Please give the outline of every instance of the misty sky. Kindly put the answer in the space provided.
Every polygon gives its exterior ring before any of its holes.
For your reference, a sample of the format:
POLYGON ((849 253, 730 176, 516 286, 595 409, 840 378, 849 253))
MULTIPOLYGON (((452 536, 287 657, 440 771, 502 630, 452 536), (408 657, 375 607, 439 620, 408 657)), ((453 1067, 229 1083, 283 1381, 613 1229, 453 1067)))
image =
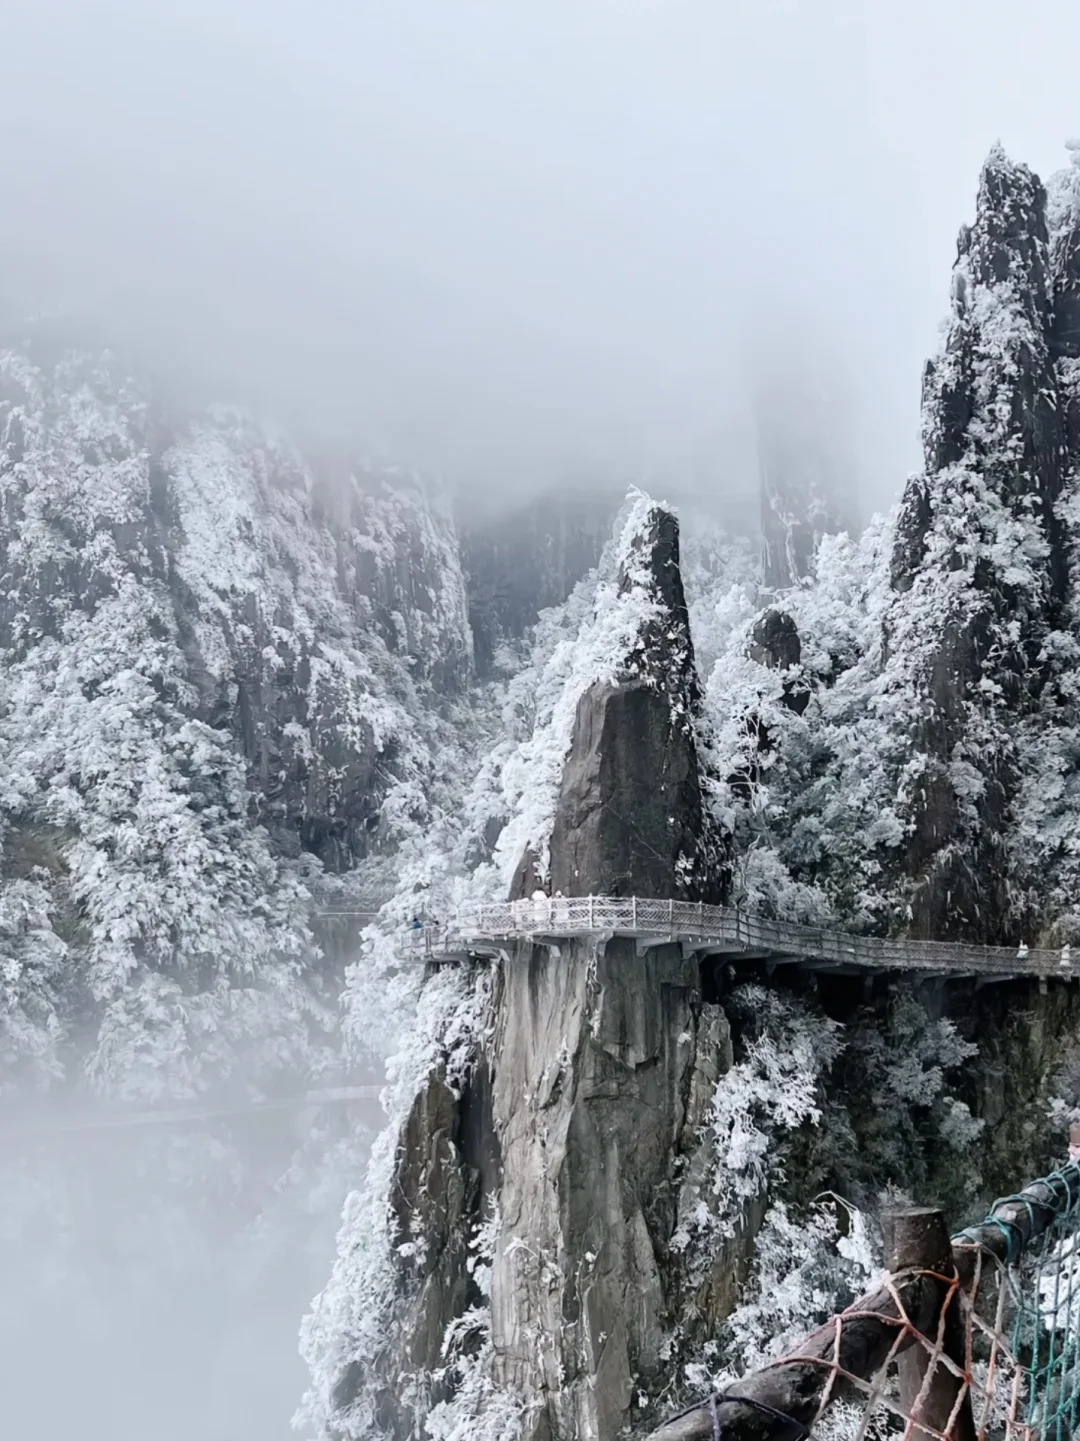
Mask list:
POLYGON ((424 0, 0 0, 1 197, 0 289, 14 305, 60 304, 104 316, 118 338, 201 392, 258 404, 287 420, 502 491, 553 476, 662 476, 695 469, 734 486, 747 365, 797 360, 811 377, 846 371, 864 491, 873 503, 890 498, 916 461, 919 370, 945 310, 956 229, 970 215, 979 164, 995 138, 1044 174, 1064 161, 1063 140, 1080 128, 1067 0, 424 0))

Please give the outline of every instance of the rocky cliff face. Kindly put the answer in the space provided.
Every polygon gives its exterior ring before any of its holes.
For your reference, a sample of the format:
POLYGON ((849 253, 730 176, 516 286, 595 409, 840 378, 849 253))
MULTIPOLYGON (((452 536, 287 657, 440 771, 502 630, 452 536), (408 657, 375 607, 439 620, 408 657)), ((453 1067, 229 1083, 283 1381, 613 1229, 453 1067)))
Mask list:
MULTIPOLYGON (((538 945, 506 968, 493 1051, 495 1131, 503 1164, 498 1207, 502 1222, 492 1273, 492 1336, 495 1378, 525 1403, 529 1438, 604 1437, 617 1434, 662 1378, 666 1334, 678 1308, 676 1270, 665 1265, 677 1223, 679 1157, 692 1145, 701 1110, 692 1107, 697 1066, 717 1065, 725 1025, 720 1011, 702 1004, 698 961, 675 945, 641 948, 630 938, 601 944, 572 942, 559 953, 538 945)), ((579 703, 550 844, 551 887, 568 895, 611 894, 720 898, 725 886, 719 841, 706 814, 693 720, 700 714, 700 696, 678 561, 678 530, 673 516, 657 508, 649 512, 624 561, 619 589, 643 588, 657 604, 616 680, 591 686, 579 703)))
POLYGON ((498 1206, 502 1223, 492 1271, 491 1316, 494 1378, 526 1407, 520 1436, 542 1440, 617 1436, 634 1417, 643 1399, 662 1388, 670 1357, 669 1338, 680 1312, 682 1271, 672 1251, 680 1200, 678 1178, 685 1156, 695 1148, 709 1079, 723 1064, 728 1029, 720 1008, 702 1003, 697 961, 672 945, 637 951, 633 940, 620 939, 590 950, 581 944, 511 958, 495 1036, 494 1122, 503 1164, 498 1206))
POLYGON ((0 356, 0 648, 4 669, 0 740, 5 775, 0 930, 19 960, 0 1018, 0 1050, 44 1074, 77 1076, 82 1059, 102 1088, 196 1090, 233 1069, 240 1050, 252 1046, 270 1066, 309 1066, 324 1020, 309 912, 320 873, 350 869, 384 843, 383 803, 430 764, 420 740, 424 714, 469 681, 470 647, 454 529, 407 478, 313 468, 288 444, 229 411, 178 424, 106 356, 36 360, 32 350, 0 356), (87 1060, 69 1047, 88 1030, 98 1033, 87 1060))
POLYGON ((618 581, 622 596, 637 592, 655 607, 615 680, 592 684, 578 702, 570 751, 564 770, 550 846, 550 890, 568 895, 635 895, 719 901, 726 890, 721 841, 705 810, 698 730, 702 720, 701 697, 679 564, 678 526, 673 514, 656 508, 648 517, 625 558, 618 581))
POLYGON ((954 278, 952 319, 941 355, 927 367, 924 388, 925 473, 909 484, 898 519, 891 582, 899 597, 887 621, 886 641, 897 687, 909 688, 910 750, 902 804, 909 831, 904 858, 911 926, 916 935, 1009 938, 1019 917, 1003 838, 1014 823, 1019 782, 1018 726, 1036 710, 1053 668, 1048 640, 1061 627, 1067 587, 1067 550, 1059 508, 1066 472, 1065 407, 1055 364, 1055 331, 1065 323, 1068 289, 1061 286, 1062 320, 1057 318, 1044 189, 1036 177, 995 150, 982 173, 975 223, 961 232, 954 278))
MULTIPOLYGON (((564 946, 521 944, 495 965, 439 969, 423 987, 416 1030, 395 1064, 397 1119, 364 1196, 350 1203, 334 1275, 312 1318, 307 1346, 315 1377, 310 1415, 327 1436, 542 1441, 613 1437, 646 1421, 657 1396, 692 1393, 726 1365, 756 1364, 784 1331, 849 1298, 858 1266, 819 1281, 818 1257, 836 1240, 816 1198, 833 1188, 872 1213, 885 1189, 947 1204, 964 1221, 987 1195, 1053 1163, 1046 1102, 1080 1105, 1075 1078, 1054 1089, 1078 1027, 1073 991, 937 986, 764 970, 756 960, 703 964, 679 948, 623 938, 564 946)), ((981 178, 976 223, 962 235, 947 339, 925 382, 925 471, 909 484, 897 521, 877 520, 859 541, 822 535, 811 567, 791 516, 779 512, 786 569, 768 577, 711 577, 693 607, 715 661, 703 696, 697 680, 671 518, 638 497, 622 542, 619 571, 540 621, 534 659, 507 687, 505 726, 464 805, 471 836, 394 900, 400 918, 419 892, 442 901, 550 891, 736 897, 745 906, 834 927, 1018 942, 1041 928, 1063 939, 1077 923, 1076 825, 1080 814, 1076 546, 1075 175, 1053 184, 1050 207, 1036 178, 994 151, 981 178)), ((841 1257, 874 1260, 852 1230, 841 1257)))
MULTIPOLYGON (((6 1358, 5 1419, 14 1430, 40 1409, 41 1357, 69 1379, 79 1409, 109 1413, 116 1436, 139 1436, 154 1412, 158 1435, 285 1434, 301 1388, 295 1332, 339 1222, 343 1195, 362 1178, 378 1113, 375 1103, 249 1111, 250 1103, 361 1075, 382 1037, 369 1019, 367 1044, 343 1056, 339 1003, 344 965, 356 955, 355 926, 319 924, 312 912, 387 893, 406 842, 442 781, 441 747, 473 678, 456 529, 435 496, 410 477, 303 455, 291 442, 232 410, 182 416, 108 357, 34 342, 0 354, 0 1270, 5 1278, 0 1347, 6 1358), (191 1100, 184 1125, 116 1126, 124 1100, 141 1110, 191 1100)), ((60 1402, 51 1425, 78 1426, 60 1402)))
MULTIPOLYGON (((414 1435, 426 1410, 448 1407, 475 1436, 553 1441, 617 1435, 663 1380, 670 1335, 686 1303, 684 1271, 673 1251, 683 1203, 680 1170, 695 1147, 715 1078, 729 1053, 724 1013, 702 998, 698 960, 677 945, 644 945, 622 940, 517 947, 502 966, 464 1086, 451 1098, 442 1062, 422 1087, 398 1141, 392 1190, 424 1250, 398 1264, 393 1318, 371 1355, 348 1368, 332 1387, 330 1425, 353 1437, 374 1421, 401 1438, 414 1435), (484 1388, 450 1380, 437 1364, 473 1307, 482 1311, 484 1388), (471 1279, 467 1236, 482 1234, 486 1215, 496 1219, 485 1295, 471 1279), (397 1401, 387 1394, 396 1376, 397 1401)), ((616 582, 620 603, 640 618, 614 678, 587 687, 579 703, 549 844, 550 885, 565 892, 721 896, 726 882, 723 851, 707 810, 697 727, 701 702, 678 563, 678 528, 669 512, 644 506, 616 582)))
POLYGON ((1039 933, 1063 936, 1075 929, 1070 831, 1077 814, 1078 696, 1074 678, 1080 643, 1075 576, 1077 524, 1076 371, 1070 347, 1078 209, 1076 166, 1052 182, 1050 203, 1039 179, 995 149, 981 174, 975 220, 961 235, 952 287, 952 311, 940 353, 926 370, 923 402, 925 469, 908 484, 896 517, 873 522, 858 544, 827 536, 818 547, 814 576, 784 596, 785 634, 781 635, 778 603, 766 587, 728 638, 710 678, 708 708, 718 721, 747 901, 789 914, 941 939, 956 937, 1010 944, 1039 933), (801 660, 785 671, 781 654, 797 635, 801 660))

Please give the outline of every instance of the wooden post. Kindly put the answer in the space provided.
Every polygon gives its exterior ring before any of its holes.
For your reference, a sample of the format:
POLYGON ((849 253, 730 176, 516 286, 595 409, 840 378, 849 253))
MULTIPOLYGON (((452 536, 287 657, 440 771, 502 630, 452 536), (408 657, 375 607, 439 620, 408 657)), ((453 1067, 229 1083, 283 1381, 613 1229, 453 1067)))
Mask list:
POLYGON ((669 908, 669 936, 674 936, 673 908, 673 898, 669 898, 668 906, 669 908))
POLYGON ((1074 1122, 1070 1124, 1069 1133, 1069 1160, 1071 1164, 1076 1164, 1080 1159, 1080 1122, 1074 1122))
MULTIPOLYGON (((803 1441, 817 1419, 833 1363, 869 1382, 888 1359, 899 1339, 900 1355, 913 1348, 912 1329, 922 1336, 935 1337, 941 1310, 942 1287, 934 1275, 951 1275, 955 1267, 964 1285, 971 1284, 980 1252, 1005 1261, 1016 1246, 1022 1248, 1046 1232, 1062 1207, 1061 1183, 1042 1180, 1029 1183, 1014 1197, 996 1203, 988 1222, 975 1226, 953 1240, 950 1260, 933 1275, 916 1268, 859 1298, 842 1316, 833 1318, 793 1346, 787 1356, 734 1382, 715 1397, 715 1409, 706 1399, 652 1431, 647 1441, 716 1441, 715 1420, 720 1422, 724 1441, 803 1441), (908 1335, 896 1337, 901 1308, 909 1322, 908 1335), (762 1411, 763 1405, 774 1414, 769 1418, 762 1411)), ((1080 1185, 1080 1159, 1063 1172, 1072 1194, 1080 1185)), ((975 1430, 953 1425, 952 1434, 959 1441, 969 1441, 975 1430)), ((964 1337, 949 1337, 957 1346, 956 1356, 963 1355, 964 1337)), ((887 979, 890 994, 898 988, 895 978, 887 979)), ((921 1427, 914 1441, 928 1441, 921 1427)), ((890 1257, 895 1260, 896 1250, 890 1241, 890 1257)))
MULTIPOLYGON (((929 1441, 929 1430, 949 1435, 950 1441, 975 1441, 975 1427, 969 1393, 957 1404, 963 1382, 951 1369, 935 1360, 927 1346, 919 1341, 898 1356, 897 1361, 902 1406, 910 1417, 912 1441, 929 1441)), ((950 1237, 942 1211, 929 1207, 887 1213, 883 1218, 886 1246, 886 1263, 890 1272, 916 1271, 933 1272, 946 1277, 955 1274, 950 1237)), ((938 1308, 931 1324, 922 1333, 933 1347, 940 1337, 944 1354, 962 1370, 965 1363, 965 1340, 958 1294, 954 1290, 950 1300, 945 1282, 941 1282, 938 1308), (941 1305, 948 1299, 949 1305, 941 1326, 941 1305)))
POLYGON ((636 895, 632 899, 632 928, 636 935, 638 929, 637 918, 637 899, 636 895))

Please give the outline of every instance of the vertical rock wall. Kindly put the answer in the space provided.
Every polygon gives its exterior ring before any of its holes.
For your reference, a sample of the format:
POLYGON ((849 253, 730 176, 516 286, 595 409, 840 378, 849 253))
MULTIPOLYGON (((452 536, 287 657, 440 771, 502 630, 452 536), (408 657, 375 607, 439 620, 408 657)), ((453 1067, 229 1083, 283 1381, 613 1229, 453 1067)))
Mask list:
MULTIPOLYGON (((502 1225, 492 1282, 492 1334, 497 1378, 530 1401, 530 1439, 614 1437, 630 1419, 637 1394, 650 1395, 661 1377, 665 1336, 673 1323, 675 1268, 668 1263, 678 1196, 676 1169, 683 1148, 702 1008, 697 960, 671 944, 640 949, 631 937, 600 943, 573 942, 561 954, 539 946, 508 964, 494 1044, 494 1121, 504 1170, 499 1199, 502 1225)), ((653 509, 630 550, 620 582, 624 591, 640 586, 661 603, 623 667, 622 679, 590 687, 579 704, 550 847, 551 887, 568 895, 611 894, 712 899, 724 894, 720 847, 707 816, 694 719, 700 715, 700 695, 679 564, 677 524, 669 512, 653 509)))
POLYGON ((952 318, 941 355, 926 368, 923 414, 926 471, 907 487, 900 513, 892 565, 892 586, 898 597, 886 621, 887 679, 906 730, 900 800, 909 832, 903 859, 905 920, 914 935, 998 940, 1015 938, 1019 914, 1005 843, 1018 787, 1017 727, 1036 708, 1048 678, 1047 636, 1061 623, 1068 560, 1058 508, 1065 471, 1063 412, 1052 348, 1056 321, 1043 186, 1026 167, 1011 163, 998 148, 982 172, 975 223, 961 232, 953 284, 952 318))
POLYGON ((637 955, 632 938, 601 945, 575 942, 559 954, 543 946, 511 959, 495 1042, 494 1120, 504 1169, 499 1197, 502 1226, 492 1279, 492 1331, 496 1379, 529 1401, 529 1441, 615 1437, 632 1416, 637 1393, 652 1394, 661 1381, 674 1301, 669 1253, 678 1195, 673 1168, 684 1144, 701 1015, 697 962, 669 944, 637 955))
MULTIPOLYGON (((698 964, 679 947, 603 939, 520 947, 504 958, 489 1010, 471 1020, 471 1080, 454 1088, 437 1069, 419 1093, 398 1146, 391 1200, 393 1293, 377 1343, 342 1372, 338 1436, 368 1441, 352 1401, 375 1376, 378 1426, 403 1441, 429 1434, 493 1441, 607 1441, 634 1424, 691 1349, 700 1349, 731 1309, 768 1198, 763 1189, 733 1187, 722 1219, 713 1193, 728 1177, 707 1110, 732 1059, 732 1026, 746 1023, 735 1005, 704 996, 698 964), (485 1287, 472 1263, 473 1240, 493 1213, 499 1227, 485 1287), (469 1365, 447 1366, 456 1345, 469 1365)), ((1063 517, 1074 467, 1076 252, 1061 230, 1080 209, 1074 192, 1061 200, 1052 244, 1040 182, 995 151, 982 175, 976 224, 961 236, 948 338, 925 383, 925 469, 907 488, 895 537, 884 631, 876 630, 851 708, 873 713, 865 731, 834 710, 874 756, 871 793, 903 822, 868 840, 859 882, 902 931, 939 938, 1018 940, 1030 916, 1010 839, 1019 834, 1024 744, 1059 722, 1068 692, 1069 544, 1063 517)), ((937 1061, 864 1004, 861 986, 825 1014, 818 981, 804 973, 785 983, 805 1006, 789 1034, 803 1039, 835 1018, 851 1028, 846 1066, 826 1044, 802 1067, 804 1119, 823 1101, 826 1125, 803 1128, 783 1195, 805 1205, 830 1184, 873 1205, 881 1185, 914 1181, 922 1198, 975 1204, 982 1188, 1041 1169, 1045 1093, 1077 1025, 1072 991, 1034 1000, 1015 987, 973 993, 944 987, 925 1014, 950 1014, 985 1054, 967 1069, 964 1107, 943 1103, 937 1061), (982 1117, 995 1127, 982 1152, 970 1144, 982 1117)), ((527 896, 542 880, 552 891, 722 898, 727 893, 727 850, 710 817, 709 735, 702 716, 672 517, 654 507, 626 557, 619 586, 643 617, 633 644, 578 700, 546 857, 523 856, 513 893, 527 896)), ((813 635, 794 606, 765 612, 745 641, 752 660, 779 673, 774 709, 815 721, 813 635)), ((782 746, 752 702, 736 719, 756 740, 749 767, 764 766, 782 746)), ((774 1058, 779 1108, 793 1095, 783 1064, 799 1049, 794 1040, 774 1058)), ((781 995, 781 986, 747 988, 763 1014, 781 995)), ((1051 752, 1048 788, 1076 770, 1051 752)), ((814 768, 836 763, 826 743, 809 754, 814 768)), ((742 1104, 734 1075, 719 1104, 742 1104)), ((798 571, 806 555, 784 550, 798 571)))
MULTIPOLYGON (((494 1441, 605 1441, 619 1434, 663 1383, 668 1342, 683 1304, 681 1270, 672 1248, 681 1193, 681 1172, 729 1049, 723 1012, 702 1000, 698 960, 679 945, 596 938, 553 945, 519 945, 506 957, 468 1087, 454 1098, 435 1074, 418 1098, 399 1143, 392 1203, 398 1220, 397 1304, 378 1356, 342 1376, 337 1403, 346 1413, 366 1386, 382 1422, 401 1440, 416 1435, 426 1410, 446 1397, 436 1341, 450 1334, 468 1307, 484 1303, 470 1282, 465 1244, 492 1212, 500 1222, 489 1278, 487 1374, 492 1396, 511 1397, 519 1415, 516 1438, 492 1419, 494 1402, 469 1401, 470 1434, 494 1441), (485 1117, 486 1145, 478 1147, 468 1117, 485 1117), (389 1397, 389 1378, 397 1376, 397 1400, 389 1397)), ((614 679, 587 688, 578 707, 550 842, 550 886, 553 891, 715 899, 726 891, 726 853, 708 810, 698 682, 678 561, 678 530, 673 515, 655 507, 643 511, 618 583, 629 606, 640 605, 641 623, 614 679)), ((527 894, 533 885, 526 856, 515 885, 527 894)))
MULTIPOLYGON (((673 514, 655 506, 647 514, 623 562, 618 587, 629 603, 644 602, 636 641, 618 669, 617 679, 592 684, 579 700, 550 841, 550 890, 570 896, 601 894, 720 901, 726 892, 728 876, 724 842, 708 812, 702 754, 703 722, 700 690, 679 563, 679 527, 673 514)), ((530 857, 525 857, 514 885, 514 895, 529 895, 534 887, 530 857)))

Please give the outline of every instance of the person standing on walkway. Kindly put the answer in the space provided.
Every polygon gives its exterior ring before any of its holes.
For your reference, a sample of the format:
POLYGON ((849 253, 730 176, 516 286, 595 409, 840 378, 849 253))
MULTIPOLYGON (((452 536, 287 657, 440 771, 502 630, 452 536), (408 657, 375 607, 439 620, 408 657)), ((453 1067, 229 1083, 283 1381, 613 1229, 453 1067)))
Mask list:
POLYGON ((534 891, 532 898, 533 904, 533 924, 536 929, 550 929, 551 919, 551 909, 550 898, 544 890, 539 888, 534 891))

